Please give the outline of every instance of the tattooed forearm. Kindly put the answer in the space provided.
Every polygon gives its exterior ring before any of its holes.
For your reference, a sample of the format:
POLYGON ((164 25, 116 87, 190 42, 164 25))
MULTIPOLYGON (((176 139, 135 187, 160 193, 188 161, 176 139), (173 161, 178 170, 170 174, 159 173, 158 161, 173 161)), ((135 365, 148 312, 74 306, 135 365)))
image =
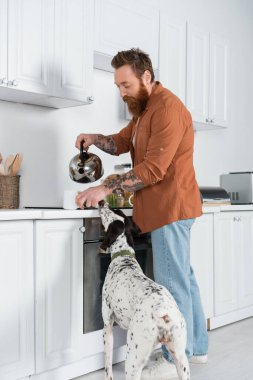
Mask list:
POLYGON ((109 136, 105 136, 100 134, 98 134, 95 142, 95 146, 107 153, 114 155, 116 153, 117 149, 116 145, 113 139, 109 134, 109 136))
POLYGON ((144 183, 140 180, 137 177, 134 172, 134 170, 132 170, 122 175, 112 175, 106 178, 103 184, 106 188, 110 189, 114 193, 119 193, 130 192, 134 192, 139 190, 145 187, 144 183))

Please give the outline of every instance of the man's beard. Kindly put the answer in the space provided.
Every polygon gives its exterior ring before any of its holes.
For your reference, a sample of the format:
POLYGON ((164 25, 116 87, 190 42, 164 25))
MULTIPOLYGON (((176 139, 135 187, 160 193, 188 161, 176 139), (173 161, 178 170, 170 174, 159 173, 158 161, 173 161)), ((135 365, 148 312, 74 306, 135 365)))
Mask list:
POLYGON ((134 118, 138 118, 142 114, 146 107, 149 97, 148 91, 147 90, 142 81, 140 81, 140 88, 138 93, 136 97, 134 97, 126 95, 123 97, 123 101, 127 103, 129 112, 133 115, 134 118))

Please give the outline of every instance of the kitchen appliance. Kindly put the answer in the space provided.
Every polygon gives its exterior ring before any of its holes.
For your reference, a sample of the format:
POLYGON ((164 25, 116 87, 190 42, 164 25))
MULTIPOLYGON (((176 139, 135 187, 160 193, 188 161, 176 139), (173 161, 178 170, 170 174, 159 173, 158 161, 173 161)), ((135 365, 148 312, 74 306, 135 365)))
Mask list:
MULTIPOLYGON (((102 308, 102 289, 106 274, 111 261, 110 254, 99 253, 99 248, 103 240, 104 232, 100 218, 85 218, 82 230, 83 230, 83 333, 86 333, 103 329, 102 308)), ((133 236, 136 255, 136 258, 145 274, 152 278, 153 277, 152 268, 152 259, 150 235, 146 234, 138 235, 133 236)))
POLYGON ((220 187, 199 187, 200 192, 202 199, 203 204, 206 205, 222 205, 231 204, 230 198, 229 195, 226 190, 220 187))
POLYGON ((86 151, 84 151, 83 146, 83 141, 81 141, 80 146, 80 153, 72 158, 69 164, 69 174, 71 179, 76 182, 81 183, 88 183, 96 181, 102 177, 104 172, 101 160, 96 154, 86 151))
MULTIPOLYGON (((101 330, 103 327, 102 310, 102 289, 106 274, 111 261, 110 254, 103 254, 99 253, 99 248, 104 238, 104 230, 99 217, 92 217, 90 218, 84 218, 80 230, 83 235, 83 279, 82 283, 83 289, 83 333, 85 334, 94 331, 101 330)), ((153 279, 153 266, 150 234, 148 233, 140 235, 136 233, 133 237, 135 250, 136 254, 136 258, 140 265, 143 271, 148 277, 153 279)), ((63 209, 60 207, 39 207, 26 206, 25 209, 63 209)), ((120 209, 129 209, 129 207, 120 207, 120 209)), ((95 208, 87 208, 88 211, 95 208)))
POLYGON ((229 193, 231 200, 231 204, 253 204, 253 172, 233 172, 226 174, 220 175, 220 182, 222 187, 229 193))

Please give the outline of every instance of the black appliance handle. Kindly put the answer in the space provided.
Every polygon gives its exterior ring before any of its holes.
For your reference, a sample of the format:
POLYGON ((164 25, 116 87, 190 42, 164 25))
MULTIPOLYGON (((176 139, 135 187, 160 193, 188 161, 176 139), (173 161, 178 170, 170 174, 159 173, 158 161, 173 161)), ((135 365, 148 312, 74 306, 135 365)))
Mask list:
POLYGON ((92 240, 84 240, 83 243, 85 245, 90 244, 99 243, 103 242, 104 239, 102 238, 98 239, 92 240))

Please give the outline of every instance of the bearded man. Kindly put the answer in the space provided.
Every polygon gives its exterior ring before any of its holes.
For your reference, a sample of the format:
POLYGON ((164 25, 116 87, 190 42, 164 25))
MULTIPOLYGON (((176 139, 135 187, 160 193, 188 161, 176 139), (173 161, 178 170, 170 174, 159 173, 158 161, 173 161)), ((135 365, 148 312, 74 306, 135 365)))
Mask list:
MULTIPOLYGON (((151 232, 154 274, 155 281, 167 288, 175 299, 187 323, 187 342, 186 353, 191 362, 200 363, 207 363, 208 342, 205 319, 201 303, 199 291, 190 261, 190 230, 195 218, 201 215, 202 211, 200 194, 196 180, 193 164, 193 156, 194 134, 191 115, 182 102, 171 92, 154 79, 154 74, 151 61, 148 55, 139 49, 132 49, 120 52, 112 59, 112 65, 115 70, 114 77, 121 96, 128 106, 130 112, 133 116, 129 124, 118 133, 107 136, 99 134, 82 134, 77 137, 76 146, 79 150, 81 141, 84 140, 83 146, 85 150, 92 144, 106 152, 113 155, 119 155, 130 151, 133 164, 133 169, 122 175, 108 177, 102 184, 79 193, 75 201, 80 208, 95 206, 109 194, 122 192, 134 192, 133 219, 142 232, 151 232)), ((164 346, 161 352, 157 354, 154 361, 143 372, 142 379, 168 379, 176 376, 176 370, 171 356, 164 346)))

